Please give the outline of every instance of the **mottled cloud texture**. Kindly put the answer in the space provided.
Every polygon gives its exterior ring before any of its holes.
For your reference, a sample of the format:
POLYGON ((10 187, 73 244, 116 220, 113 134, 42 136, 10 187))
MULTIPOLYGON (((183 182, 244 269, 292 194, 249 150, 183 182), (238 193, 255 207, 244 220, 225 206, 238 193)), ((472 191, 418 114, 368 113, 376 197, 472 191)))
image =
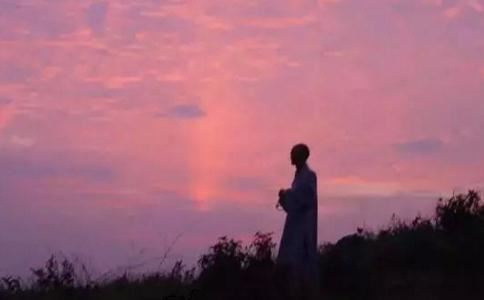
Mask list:
POLYGON ((289 184, 293 174, 287 154, 292 145, 303 140, 312 148, 311 166, 318 172, 320 195, 320 242, 336 239, 362 225, 380 226, 388 221, 394 212, 404 217, 430 213, 436 197, 467 188, 483 187, 484 151, 484 4, 483 0, 276 0, 254 1, 238 0, 152 1, 148 0, 76 1, 0 0, 0 245, 0 274, 25 272, 56 250, 79 256, 100 270, 156 257, 182 232, 170 257, 191 261, 221 234, 246 239, 257 230, 281 232, 283 215, 273 209, 277 190, 289 184))

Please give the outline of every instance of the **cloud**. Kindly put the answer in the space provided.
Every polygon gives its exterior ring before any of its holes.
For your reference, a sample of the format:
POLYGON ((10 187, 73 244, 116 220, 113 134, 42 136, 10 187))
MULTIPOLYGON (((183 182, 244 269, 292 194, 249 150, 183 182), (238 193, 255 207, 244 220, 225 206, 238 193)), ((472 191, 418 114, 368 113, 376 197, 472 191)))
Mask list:
POLYGON ((468 2, 468 6, 469 6, 475 10, 475 11, 480 13, 484 12, 484 5, 480 3, 480 0, 469 0, 468 2))
POLYGON ((0 62, 0 83, 22 83, 30 78, 35 75, 33 71, 29 68, 18 65, 14 63, 8 62, 0 62))
POLYGON ((1 2, 0 3, 0 15, 6 14, 10 13, 14 11, 20 7, 20 4, 15 1, 3 1, 1 2))
MULTIPOLYGON (((64 159, 58 159, 64 155, 38 155, 33 152, 27 156, 25 152, 13 154, 3 153, 0 152, 0 163, 2 167, 0 170, 0 177, 3 181, 9 178, 15 178, 24 180, 29 178, 34 179, 65 178, 78 178, 95 182, 111 182, 115 177, 115 172, 109 167, 98 164, 94 164, 78 161, 72 158, 68 159, 64 156, 64 159)), ((11 142, 25 144, 34 142, 23 138, 14 137, 11 142)))
POLYGON ((2 107, 2 105, 0 105, 0 131, 6 127, 11 121, 14 118, 15 114, 15 110, 11 109, 13 108, 6 107, 2 107))
POLYGON ((197 119, 206 116, 206 112, 199 107, 198 105, 192 104, 183 104, 179 105, 176 105, 172 107, 165 112, 164 112, 157 114, 157 116, 162 117, 168 118, 183 119, 197 119))
POLYGON ((264 179, 264 178, 245 176, 240 176, 238 177, 232 177, 225 179, 225 185, 229 188, 235 190, 241 191, 258 190, 264 189, 267 185, 264 179))
POLYGON ((11 137, 10 142, 12 145, 24 148, 32 147, 35 143, 35 139, 34 139, 30 137, 24 137, 15 135, 11 137))
POLYGON ((422 155, 433 154, 438 152, 443 149, 444 143, 439 139, 430 138, 428 139, 423 139, 413 140, 401 143, 396 144, 395 147, 398 152, 405 154, 418 155, 422 155))
POLYGON ((285 29, 293 27, 304 26, 313 24, 318 20, 314 17, 316 16, 309 15, 301 17, 279 18, 260 18, 250 19, 243 22, 245 25, 252 26, 259 28, 270 29, 285 29))
POLYGON ((66 1, 56 1, 54 5, 47 2, 43 2, 21 1, 24 2, 15 7, 10 7, 10 13, 6 18, 10 23, 18 26, 20 32, 25 35, 42 38, 53 39, 58 38, 70 33, 74 32, 77 27, 76 20, 78 19, 72 17, 73 10, 72 2, 66 1))
POLYGON ((87 8, 86 13, 86 19, 87 23, 91 30, 93 32, 98 34, 104 32, 107 15, 109 6, 107 2, 102 1, 93 3, 87 8))
POLYGON ((1 97, 0 95, 0 107, 2 106, 6 106, 12 103, 14 101, 10 98, 6 97, 1 97))
MULTIPOLYGON (((135 36, 141 33, 143 34, 150 33, 160 36, 161 35, 169 36, 179 42, 185 43, 192 42, 197 38, 197 26, 194 21, 195 16, 186 16, 182 14, 165 13, 165 12, 160 13, 155 10, 160 8, 158 6, 151 7, 140 7, 130 10, 125 14, 123 24, 124 30, 120 33, 124 35, 131 34, 135 36)), ((184 11, 190 11, 190 9, 181 10, 184 11)))

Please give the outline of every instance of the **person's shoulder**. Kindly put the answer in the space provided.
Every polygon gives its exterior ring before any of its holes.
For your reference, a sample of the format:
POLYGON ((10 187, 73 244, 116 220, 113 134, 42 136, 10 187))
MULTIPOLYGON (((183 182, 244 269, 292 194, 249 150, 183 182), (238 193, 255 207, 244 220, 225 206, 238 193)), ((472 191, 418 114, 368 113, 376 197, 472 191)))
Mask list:
POLYGON ((317 178, 317 176, 316 172, 309 167, 308 165, 306 169, 308 176, 315 178, 317 178))

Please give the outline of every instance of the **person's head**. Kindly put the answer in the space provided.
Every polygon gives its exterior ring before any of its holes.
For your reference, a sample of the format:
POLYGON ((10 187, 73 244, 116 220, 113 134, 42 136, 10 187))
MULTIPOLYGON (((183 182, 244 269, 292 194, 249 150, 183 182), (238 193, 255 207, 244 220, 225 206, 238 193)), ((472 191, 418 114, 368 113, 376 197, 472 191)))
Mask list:
POLYGON ((291 153, 291 164, 297 167, 299 167, 303 166, 306 162, 310 155, 310 151, 308 146, 304 144, 297 144, 292 148, 291 153))

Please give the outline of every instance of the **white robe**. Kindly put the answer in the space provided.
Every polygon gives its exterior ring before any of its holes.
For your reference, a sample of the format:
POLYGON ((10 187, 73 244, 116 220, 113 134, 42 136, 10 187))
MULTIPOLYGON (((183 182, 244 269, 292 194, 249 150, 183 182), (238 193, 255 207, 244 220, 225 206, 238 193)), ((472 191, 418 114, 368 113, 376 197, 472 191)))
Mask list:
POLYGON ((296 172, 291 188, 284 195, 280 202, 282 207, 287 213, 277 259, 277 263, 283 265, 287 265, 294 269, 296 272, 309 278, 317 280, 318 276, 317 230, 317 213, 318 209, 317 184, 317 175, 306 165, 296 172))

